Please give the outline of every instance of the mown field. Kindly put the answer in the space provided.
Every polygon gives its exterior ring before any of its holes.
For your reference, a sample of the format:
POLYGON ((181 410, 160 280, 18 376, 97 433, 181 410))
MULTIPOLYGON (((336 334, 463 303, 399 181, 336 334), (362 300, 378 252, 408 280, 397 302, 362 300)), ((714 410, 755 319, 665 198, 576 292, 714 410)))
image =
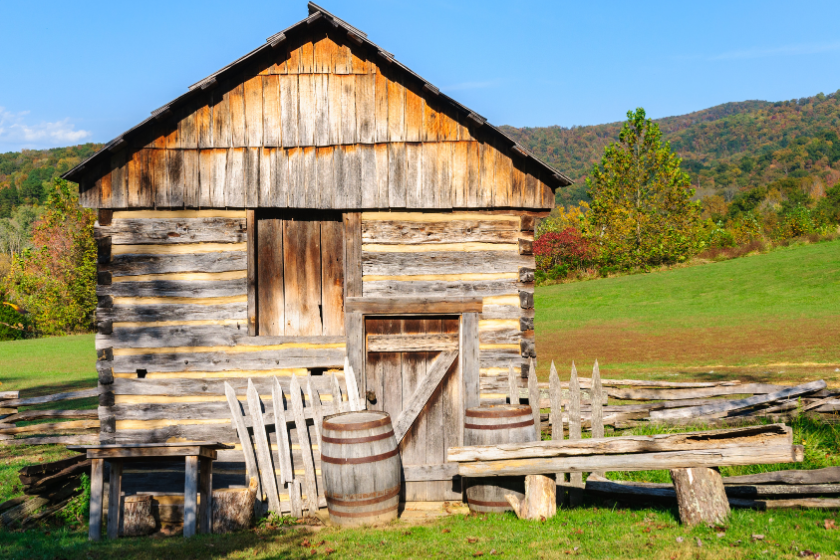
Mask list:
POLYGON ((535 325, 539 376, 546 378, 551 359, 566 373, 574 359, 579 370, 589 371, 598 358, 603 376, 612 377, 697 380, 726 378, 759 379, 770 382, 786 382, 823 377, 830 385, 840 384, 840 240, 778 249, 770 253, 670 270, 538 288, 535 295, 536 316, 535 325))
MULTIPOLYGON (((541 375, 545 374, 552 358, 566 375, 573 359, 584 375, 598 357, 605 377, 673 379, 734 378, 785 382, 823 378, 836 387, 840 378, 840 241, 782 249, 763 255, 667 271, 536 289, 536 333, 541 375)), ((734 511, 726 527, 685 529, 671 505, 619 503, 590 498, 584 508, 560 511, 555 518, 542 523, 520 521, 512 515, 454 516, 418 526, 400 522, 378 529, 257 528, 241 534, 159 539, 122 539, 116 542, 87 543, 86 528, 47 526, 23 532, 0 531, 0 555, 4 560, 74 558, 289 558, 466 558, 498 556, 510 558, 647 558, 668 560, 706 558, 840 558, 840 525, 837 511, 734 511)), ((27 396, 95 386, 93 335, 0 343, 0 390, 20 390, 27 396)), ((806 461, 797 468, 818 468, 840 464, 840 427, 806 420, 794 424, 794 443, 805 445, 806 461)), ((0 448, 0 501, 21 493, 16 471, 25 465, 59 458, 70 453, 55 446, 0 448)), ((640 473, 609 473, 610 478, 661 482, 669 479, 666 470, 640 473)), ((726 476, 790 467, 783 464, 723 469, 726 476)), ((94 407, 95 398, 64 405, 69 408, 94 407)), ((627 433, 649 433, 641 428, 627 433)))

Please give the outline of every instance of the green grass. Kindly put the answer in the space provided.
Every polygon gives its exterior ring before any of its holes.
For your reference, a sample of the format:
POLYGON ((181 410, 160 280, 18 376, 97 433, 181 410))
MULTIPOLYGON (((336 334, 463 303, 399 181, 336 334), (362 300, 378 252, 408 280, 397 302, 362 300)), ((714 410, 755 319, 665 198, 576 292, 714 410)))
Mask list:
POLYGON ((93 334, 80 335, 0 342, 0 391, 20 390, 22 396, 32 396, 67 391, 79 390, 96 386, 97 376, 95 368, 96 358, 93 334))
POLYGON ((567 369, 573 359, 590 367, 597 357, 606 375, 677 374, 727 370, 776 374, 807 372, 840 379, 840 276, 840 240, 786 248, 727 261, 626 276, 536 288, 535 294, 537 351, 540 358, 540 372, 544 377, 551 359, 567 369))

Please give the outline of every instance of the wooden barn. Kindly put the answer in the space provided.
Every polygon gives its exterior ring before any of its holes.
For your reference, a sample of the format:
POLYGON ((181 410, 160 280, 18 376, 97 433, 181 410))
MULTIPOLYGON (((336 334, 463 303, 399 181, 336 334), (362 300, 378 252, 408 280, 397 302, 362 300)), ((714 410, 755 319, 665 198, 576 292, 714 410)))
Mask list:
MULTIPOLYGON (((535 218, 547 215, 555 203, 554 190, 572 183, 566 176, 534 157, 483 117, 444 94, 368 39, 366 34, 310 2, 308 16, 233 63, 201 81, 65 175, 79 184, 82 205, 99 210, 96 232, 99 247, 97 356, 101 394, 99 413, 102 442, 216 441, 239 444, 222 387, 226 380, 243 400, 248 379, 252 379, 263 400, 271 400, 270 381, 276 376, 287 391, 292 375, 311 375, 316 384, 335 372, 340 379, 347 359, 357 376, 360 394, 369 409, 387 411, 395 421, 410 406, 418 409, 400 445, 407 502, 461 499, 454 465, 445 464, 446 447, 463 443, 463 410, 484 401, 504 402, 509 363, 526 376, 529 358, 535 357, 533 322, 534 260, 532 249, 535 218), (426 402, 409 400, 423 383, 434 385, 426 402)), ((243 485, 242 447, 220 452, 213 485, 243 485)))

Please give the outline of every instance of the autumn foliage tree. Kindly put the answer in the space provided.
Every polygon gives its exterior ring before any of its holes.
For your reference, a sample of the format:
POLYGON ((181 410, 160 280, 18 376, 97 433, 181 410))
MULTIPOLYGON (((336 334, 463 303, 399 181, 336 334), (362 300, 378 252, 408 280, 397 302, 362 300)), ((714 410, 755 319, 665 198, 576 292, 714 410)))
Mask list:
POLYGON ((39 334, 51 335, 86 331, 92 328, 96 303, 96 264, 97 250, 93 235, 95 213, 79 206, 78 197, 69 183, 60 179, 54 179, 54 187, 45 204, 46 210, 33 227, 32 247, 14 256, 9 273, 3 280, 1 290, 8 301, 24 309, 32 319, 39 334))
POLYGON ((599 259, 603 266, 624 269, 682 262, 698 249, 697 235, 700 222, 700 204, 690 200, 694 193, 690 186, 689 176, 680 169, 681 160, 663 140, 658 125, 646 118, 645 110, 629 111, 617 141, 608 145, 600 164, 594 166, 586 183, 591 202, 586 218, 587 236, 599 248, 599 259))

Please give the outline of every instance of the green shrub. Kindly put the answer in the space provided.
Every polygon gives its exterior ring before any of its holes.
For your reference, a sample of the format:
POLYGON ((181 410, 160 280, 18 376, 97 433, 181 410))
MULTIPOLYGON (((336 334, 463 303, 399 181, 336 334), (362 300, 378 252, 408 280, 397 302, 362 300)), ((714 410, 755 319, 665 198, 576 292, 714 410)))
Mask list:
POLYGON ((0 341, 19 340, 27 337, 32 331, 31 321, 27 315, 17 310, 14 305, 4 302, 0 304, 0 341))

